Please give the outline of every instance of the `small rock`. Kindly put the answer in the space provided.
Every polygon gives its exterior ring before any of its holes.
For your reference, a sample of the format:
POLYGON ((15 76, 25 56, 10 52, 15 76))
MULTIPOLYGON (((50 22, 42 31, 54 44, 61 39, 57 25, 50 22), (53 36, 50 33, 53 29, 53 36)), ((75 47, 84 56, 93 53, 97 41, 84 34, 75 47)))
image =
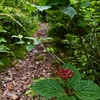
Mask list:
POLYGON ((16 100, 18 99, 18 96, 16 94, 12 93, 8 93, 7 95, 9 99, 16 100))

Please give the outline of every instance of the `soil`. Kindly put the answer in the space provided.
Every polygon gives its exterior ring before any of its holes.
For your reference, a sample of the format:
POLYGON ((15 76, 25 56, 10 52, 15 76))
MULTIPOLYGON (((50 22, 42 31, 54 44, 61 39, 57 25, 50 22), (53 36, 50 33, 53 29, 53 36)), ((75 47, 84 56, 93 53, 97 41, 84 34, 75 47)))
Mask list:
MULTIPOLYGON (((25 95, 25 93, 28 89, 28 86, 32 84, 34 81, 34 79, 38 78, 43 77, 47 78, 52 76, 54 73, 54 71, 52 63, 54 59, 53 58, 49 53, 44 52, 44 50, 46 47, 46 45, 42 43, 38 45, 37 45, 35 49, 31 51, 27 54, 26 55, 25 59, 12 62, 15 64, 13 64, 14 66, 5 70, 4 72, 0 73, 1 83, 0 96, 0 100, 38 100, 38 97, 34 97, 33 99, 30 95, 25 95)), ((40 23, 40 28, 35 32, 34 37, 35 37, 42 38, 40 37, 46 38, 47 36, 46 34, 48 27, 47 23, 40 23)))

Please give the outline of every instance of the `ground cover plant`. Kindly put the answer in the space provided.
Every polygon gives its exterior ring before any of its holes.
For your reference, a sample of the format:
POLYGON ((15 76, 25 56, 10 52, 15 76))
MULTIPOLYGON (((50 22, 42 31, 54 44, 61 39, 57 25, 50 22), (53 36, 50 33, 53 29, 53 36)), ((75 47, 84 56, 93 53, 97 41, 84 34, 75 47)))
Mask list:
POLYGON ((30 90, 26 92, 32 94, 34 98, 34 96, 35 92, 36 93, 41 96, 45 97, 45 100, 50 100, 48 99, 54 98, 57 100, 96 100, 100 99, 100 87, 94 83, 92 82, 94 81, 86 80, 82 80, 81 78, 81 74, 77 71, 75 67, 70 64, 67 63, 63 65, 60 69, 56 71, 56 75, 60 77, 56 78, 58 77, 54 78, 42 79, 41 81, 41 79, 37 82, 34 84, 30 86, 30 90), (92 93, 92 97, 91 95, 92 93))

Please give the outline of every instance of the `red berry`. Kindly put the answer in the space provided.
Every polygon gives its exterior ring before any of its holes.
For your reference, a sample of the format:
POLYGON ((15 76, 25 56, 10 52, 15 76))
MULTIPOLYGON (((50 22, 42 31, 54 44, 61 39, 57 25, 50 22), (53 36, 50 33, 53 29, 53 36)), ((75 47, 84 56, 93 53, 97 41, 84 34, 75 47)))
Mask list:
POLYGON ((56 74, 61 78, 66 81, 68 79, 72 77, 73 75, 74 77, 74 75, 73 71, 68 69, 69 68, 63 69, 65 68, 60 68, 60 69, 56 71, 56 74))

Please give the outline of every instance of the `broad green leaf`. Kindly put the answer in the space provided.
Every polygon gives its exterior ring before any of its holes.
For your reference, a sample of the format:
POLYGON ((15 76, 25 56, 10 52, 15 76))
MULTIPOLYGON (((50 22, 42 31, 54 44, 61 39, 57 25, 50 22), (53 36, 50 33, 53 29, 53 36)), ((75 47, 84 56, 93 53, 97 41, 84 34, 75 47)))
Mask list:
POLYGON ((0 37, 0 43, 3 42, 7 42, 4 38, 0 37))
POLYGON ((70 96, 70 99, 68 100, 80 100, 75 96, 70 96))
POLYGON ((41 43, 41 41, 42 40, 31 37, 23 37, 26 39, 33 40, 35 45, 39 45, 37 44, 41 43))
POLYGON ((26 43, 22 40, 15 43, 16 44, 22 44, 26 43))
POLYGON ((88 0, 85 1, 80 4, 80 7, 88 7, 90 5, 90 1, 88 0))
POLYGON ((50 6, 40 6, 32 5, 30 6, 35 7, 41 11, 46 10, 52 7, 50 6))
POLYGON ((34 45, 30 44, 28 45, 27 46, 27 50, 30 51, 34 49, 36 47, 34 45))
POLYGON ((61 95, 56 99, 59 100, 69 100, 69 99, 68 95, 61 95))
POLYGON ((63 94, 64 95, 60 95, 57 99, 58 100, 79 100, 74 96, 70 96, 63 94))
POLYGON ((41 43, 41 41, 37 39, 34 38, 34 44, 37 45, 41 43))
POLYGON ((33 84, 30 88, 37 93, 42 96, 44 96, 48 98, 52 98, 56 96, 58 96, 64 93, 64 91, 60 84, 56 81, 52 79, 43 79, 45 80, 41 80, 35 84, 33 84))
POLYGON ((79 99, 84 100, 95 100, 100 99, 100 87, 96 84, 91 81, 83 80, 79 82, 76 88, 75 89, 74 87, 75 91, 74 90, 75 94, 79 99))
POLYGON ((72 19, 74 16, 75 15, 77 14, 76 10, 72 7, 68 6, 70 7, 66 7, 62 6, 63 7, 59 7, 60 10, 67 15, 72 19))
POLYGON ((62 66, 64 68, 68 68, 74 72, 74 76, 71 78, 67 80, 66 85, 72 88, 75 88, 77 86, 77 82, 78 84, 81 80, 81 75, 75 67, 76 66, 73 66, 70 64, 67 63, 62 66))

